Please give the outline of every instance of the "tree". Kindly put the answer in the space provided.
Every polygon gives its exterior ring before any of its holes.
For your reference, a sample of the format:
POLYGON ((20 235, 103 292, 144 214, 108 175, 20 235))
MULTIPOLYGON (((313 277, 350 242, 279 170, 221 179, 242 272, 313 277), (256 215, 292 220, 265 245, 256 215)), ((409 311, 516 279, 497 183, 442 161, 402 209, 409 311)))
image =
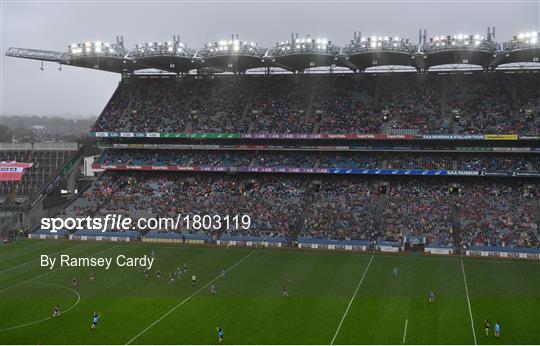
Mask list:
POLYGON ((13 138, 13 134, 11 130, 6 126, 2 125, 0 125, 0 142, 3 143, 11 143, 13 138))

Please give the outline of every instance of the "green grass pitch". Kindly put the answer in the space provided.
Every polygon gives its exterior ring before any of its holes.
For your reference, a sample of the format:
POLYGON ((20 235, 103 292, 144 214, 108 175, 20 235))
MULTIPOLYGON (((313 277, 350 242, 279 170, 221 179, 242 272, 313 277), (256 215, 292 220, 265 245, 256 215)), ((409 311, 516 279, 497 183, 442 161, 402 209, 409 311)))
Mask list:
POLYGON ((216 325, 223 327, 227 344, 475 344, 498 344, 540 344, 540 266, 539 262, 429 256, 258 249, 189 247, 181 245, 90 243, 27 240, 0 246, 0 344, 218 344, 216 325), (154 252, 157 258, 148 281, 137 269, 113 267, 109 269, 73 268, 50 270, 40 267, 38 257, 43 254, 114 257, 119 254, 140 256, 154 252), (194 289, 186 276, 171 285, 167 283, 169 274, 184 262, 189 266, 188 274, 197 273, 197 284, 194 289), (484 336, 483 319, 501 323, 502 334, 500 339, 484 336), (95 331, 90 329, 92 312, 100 312, 101 319, 95 331), (55 304, 60 304, 63 311, 59 318, 50 318, 55 304), (431 288, 436 294, 436 304, 429 305, 426 299, 431 288), (218 295, 212 295, 208 285, 215 278, 218 295), (284 298, 280 292, 285 284, 291 296, 284 298), (221 268, 229 269, 225 278, 218 278, 221 268), (72 289, 71 278, 78 277, 78 286, 72 289), (154 275, 156 268, 163 274, 160 281, 154 275), (393 276, 393 267, 399 268, 399 278, 393 276), (88 277, 93 270, 96 276, 92 284, 88 277), (294 281, 287 283, 286 274, 291 273, 294 281))

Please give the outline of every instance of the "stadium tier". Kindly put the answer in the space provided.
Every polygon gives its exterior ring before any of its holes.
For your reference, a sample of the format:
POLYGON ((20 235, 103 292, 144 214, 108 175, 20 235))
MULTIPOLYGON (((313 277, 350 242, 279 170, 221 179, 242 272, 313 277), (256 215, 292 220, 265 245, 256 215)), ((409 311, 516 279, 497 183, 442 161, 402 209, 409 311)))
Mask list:
POLYGON ((538 73, 476 73, 468 74, 438 74, 420 75, 412 73, 400 73, 377 75, 223 75, 219 76, 154 78, 132 77, 123 80, 97 122, 93 133, 98 136, 113 136, 102 133, 151 133, 153 138, 161 134, 202 133, 239 134, 376 134, 399 135, 432 134, 507 134, 536 135, 540 133, 540 97, 538 73))
POLYGON ((376 152, 327 152, 301 150, 293 151, 279 151, 257 150, 246 151, 238 150, 234 151, 220 150, 144 150, 108 149, 101 155, 94 167, 99 168, 118 169, 130 167, 130 169, 174 168, 179 170, 183 167, 198 167, 203 171, 205 167, 222 168, 243 168, 256 169, 263 168, 346 169, 433 170, 453 170, 495 172, 528 172, 533 173, 538 164, 538 155, 530 154, 485 154, 480 157, 477 153, 465 154, 447 154, 443 155, 429 152, 420 153, 376 152))
MULTIPOLYGON (((382 186, 379 180, 351 177, 320 176, 312 177, 285 174, 224 176, 218 173, 199 174, 181 173, 110 172, 101 176, 99 180, 64 212, 64 217, 83 216, 104 217, 108 214, 122 214, 136 219, 157 216, 174 218, 178 215, 251 215, 250 230, 220 228, 211 230, 194 230, 181 226, 164 235, 168 239, 176 232, 177 238, 194 236, 213 242, 236 237, 245 241, 247 237, 280 238, 290 244, 299 240, 356 241, 403 243, 405 237, 424 237, 427 245, 436 246, 471 245, 538 248, 540 244, 538 229, 538 203, 532 192, 539 188, 519 181, 507 181, 487 182, 480 180, 437 178, 395 178, 381 191, 382 186), (451 187, 458 188, 460 193, 452 193, 451 187)), ((152 233, 150 237, 155 238, 160 235, 152 233)))

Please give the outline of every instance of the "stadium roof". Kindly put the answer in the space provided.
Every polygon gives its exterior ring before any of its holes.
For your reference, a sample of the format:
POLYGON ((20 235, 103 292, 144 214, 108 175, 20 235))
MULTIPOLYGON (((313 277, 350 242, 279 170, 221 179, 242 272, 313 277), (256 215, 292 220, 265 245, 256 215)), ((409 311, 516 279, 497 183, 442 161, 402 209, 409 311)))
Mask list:
POLYGON ((488 28, 488 36, 462 34, 436 36, 426 40, 426 31, 420 31, 418 44, 411 43, 409 39, 405 39, 394 36, 372 36, 364 37, 356 33, 348 46, 340 47, 325 38, 312 38, 308 35, 300 38, 298 34, 291 34, 290 40, 277 42, 274 47, 267 49, 259 47, 255 42, 239 40, 238 35, 233 35, 232 39, 212 42, 197 50, 187 47, 176 35, 170 42, 151 42, 135 45, 134 49, 126 49, 122 37, 117 37, 114 44, 99 42, 74 43, 64 52, 17 48, 11 46, 6 53, 7 56, 53 62, 61 64, 96 69, 125 74, 129 74, 139 70, 152 69, 175 73, 186 73, 190 71, 204 69, 208 71, 242 73, 255 68, 279 68, 296 73, 319 67, 345 67, 355 72, 360 72, 372 67, 383 66, 408 66, 420 71, 426 71, 435 66, 460 64, 477 65, 484 69, 494 69, 503 64, 516 63, 520 64, 531 63, 540 66, 540 36, 538 32, 516 34, 510 42, 496 43, 494 33, 488 28))

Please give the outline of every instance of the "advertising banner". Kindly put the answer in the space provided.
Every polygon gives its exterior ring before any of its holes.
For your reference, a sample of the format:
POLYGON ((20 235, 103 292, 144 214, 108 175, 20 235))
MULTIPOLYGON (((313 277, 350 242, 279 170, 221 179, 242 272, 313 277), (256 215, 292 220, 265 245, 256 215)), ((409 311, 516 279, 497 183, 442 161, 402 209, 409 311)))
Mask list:
POLYGON ((22 179, 25 169, 32 167, 32 163, 22 163, 13 161, 11 162, 2 161, 0 164, 0 181, 19 181, 22 179))

